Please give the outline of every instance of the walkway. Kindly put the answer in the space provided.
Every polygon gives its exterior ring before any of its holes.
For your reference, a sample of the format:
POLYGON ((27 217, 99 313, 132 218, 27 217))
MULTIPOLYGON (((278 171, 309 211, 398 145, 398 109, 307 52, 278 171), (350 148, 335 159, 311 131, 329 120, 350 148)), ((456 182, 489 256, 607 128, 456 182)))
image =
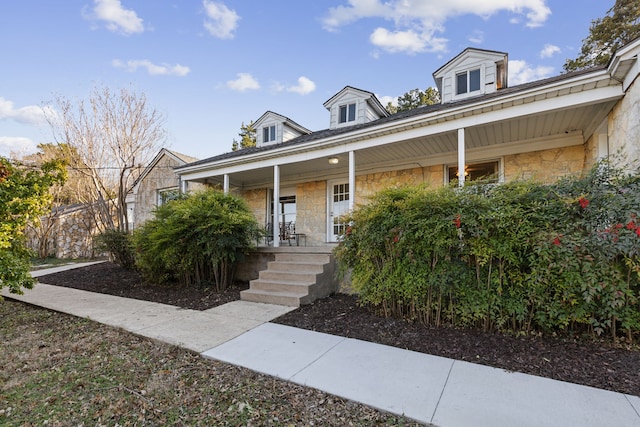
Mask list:
MULTIPOLYGON (((115 326, 143 336, 163 341, 199 352, 205 357, 223 361, 327 392, 390 412, 442 427, 473 426, 599 426, 640 426, 640 397, 623 394, 409 351, 387 346, 269 323, 273 319, 293 309, 289 307, 239 301, 204 311, 185 310, 171 306, 41 284, 21 296, 11 295, 4 289, 3 296, 115 326)), ((52 270, 34 271, 33 276, 49 274, 52 270)))

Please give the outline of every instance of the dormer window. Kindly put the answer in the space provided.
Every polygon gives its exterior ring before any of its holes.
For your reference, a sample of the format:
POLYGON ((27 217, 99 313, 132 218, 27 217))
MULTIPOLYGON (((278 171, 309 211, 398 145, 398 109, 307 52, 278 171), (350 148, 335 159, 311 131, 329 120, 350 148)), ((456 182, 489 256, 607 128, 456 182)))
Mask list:
POLYGON ((263 143, 275 142, 276 138, 276 126, 274 125, 270 125, 272 126, 267 126, 263 127, 263 143))
POLYGON ((456 94, 459 95, 474 92, 480 90, 480 68, 471 70, 456 74, 456 94))
POLYGON ((339 123, 345 123, 355 121, 356 117, 356 103, 352 103, 347 105, 343 105, 339 107, 339 123))

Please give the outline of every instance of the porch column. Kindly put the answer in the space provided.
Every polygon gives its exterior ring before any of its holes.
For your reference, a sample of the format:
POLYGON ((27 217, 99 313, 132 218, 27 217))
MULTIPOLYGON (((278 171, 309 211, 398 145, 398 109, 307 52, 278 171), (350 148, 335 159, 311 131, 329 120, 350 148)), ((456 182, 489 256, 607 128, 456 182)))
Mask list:
POLYGON ((349 211, 352 212, 354 208, 355 202, 355 189, 356 191, 355 184, 355 152, 350 150, 349 155, 349 181, 348 179, 349 187, 349 211))
POLYGON ((279 165, 274 165, 274 180, 273 197, 274 201, 273 208, 273 221, 272 225, 273 233, 273 247, 280 247, 280 216, 279 212, 280 208, 279 204, 280 182, 280 174, 279 165))
POLYGON ((460 128, 462 129, 458 129, 458 183, 459 187, 463 187, 465 182, 465 135, 464 128, 460 128))
POLYGON ((223 188, 224 194, 228 194, 229 192, 229 176, 228 174, 224 174, 223 181, 223 188))

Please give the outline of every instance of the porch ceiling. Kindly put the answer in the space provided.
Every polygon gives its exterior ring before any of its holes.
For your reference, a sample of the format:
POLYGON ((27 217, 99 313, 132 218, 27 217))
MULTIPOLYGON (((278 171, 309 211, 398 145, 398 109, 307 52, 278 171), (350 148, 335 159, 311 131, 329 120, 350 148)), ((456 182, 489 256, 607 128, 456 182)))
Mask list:
MULTIPOLYGON (((586 141, 603 121, 615 103, 615 100, 606 102, 522 117, 465 128, 465 145, 467 150, 474 154, 467 157, 471 160, 494 155, 501 144, 505 147, 545 137, 564 137, 569 134, 582 136, 581 142, 586 141)), ((424 135, 416 138, 402 140, 402 133, 395 134, 399 138, 390 143, 357 150, 355 154, 356 174, 387 169, 400 169, 454 162, 456 158, 457 146, 457 132, 448 132, 437 134, 430 134, 428 125, 424 130, 424 135)), ((336 155, 340 162, 336 165, 329 165, 327 155, 316 153, 310 148, 305 159, 289 163, 284 156, 280 168, 281 186, 292 185, 296 182, 345 178, 348 174, 348 156, 349 144, 344 144, 345 152, 336 155)), ((273 167, 265 167, 236 172, 229 175, 231 187, 248 189, 273 185, 273 167)), ((222 183, 223 176, 212 176, 205 180, 210 183, 222 183)))

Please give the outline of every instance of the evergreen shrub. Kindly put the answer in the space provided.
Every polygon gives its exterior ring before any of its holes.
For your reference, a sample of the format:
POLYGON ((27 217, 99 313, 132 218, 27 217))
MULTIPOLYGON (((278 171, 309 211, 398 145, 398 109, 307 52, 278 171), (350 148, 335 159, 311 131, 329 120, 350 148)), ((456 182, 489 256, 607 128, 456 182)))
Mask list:
POLYGON ((640 331, 640 312, 637 307, 640 291, 640 176, 626 173, 601 162, 584 176, 564 178, 552 184, 518 181, 499 185, 473 184, 460 188, 430 189, 420 186, 386 189, 377 194, 365 205, 358 207, 348 218, 350 225, 335 252, 342 271, 350 270, 352 283, 362 302, 380 310, 385 316, 396 316, 428 324, 478 327, 487 330, 588 332, 597 335, 609 332, 615 340, 622 332, 630 339, 640 331))
POLYGON ((137 265, 148 280, 163 283, 177 282, 183 285, 199 285, 212 286, 219 291, 223 290, 234 282, 235 265, 254 245, 261 235, 262 231, 244 200, 214 189, 207 189, 167 203, 157 208, 152 219, 148 221, 134 233, 137 265))

